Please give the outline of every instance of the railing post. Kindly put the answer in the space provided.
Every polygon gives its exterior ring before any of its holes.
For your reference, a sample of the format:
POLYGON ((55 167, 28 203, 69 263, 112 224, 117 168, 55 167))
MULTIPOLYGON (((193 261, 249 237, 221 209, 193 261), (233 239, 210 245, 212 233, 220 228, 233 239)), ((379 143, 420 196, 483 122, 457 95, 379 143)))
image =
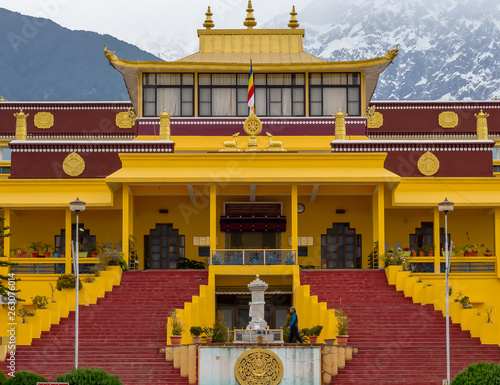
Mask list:
MULTIPOLYGON (((262 264, 266 265, 266 250, 264 250, 264 263, 262 264)), ((267 342, 267 338, 266 336, 266 340, 267 342)))

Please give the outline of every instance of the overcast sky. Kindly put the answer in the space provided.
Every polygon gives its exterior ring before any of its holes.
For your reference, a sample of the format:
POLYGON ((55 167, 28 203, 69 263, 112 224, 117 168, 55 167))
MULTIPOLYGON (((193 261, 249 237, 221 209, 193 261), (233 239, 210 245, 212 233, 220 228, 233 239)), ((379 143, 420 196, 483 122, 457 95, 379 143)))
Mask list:
MULTIPOLYGON (((146 37, 155 38, 164 35, 166 40, 188 34, 196 34, 196 29, 201 28, 205 17, 207 6, 211 7, 216 28, 244 28, 242 23, 246 15, 247 0, 83 0, 0 0, 0 7, 32 16, 36 16, 48 18, 61 25, 71 29, 86 30, 109 34, 122 40, 135 44, 146 37)), ((314 0, 253 0, 254 15, 258 23, 257 27, 279 14, 288 14, 294 4, 298 13, 309 3, 314 0)))

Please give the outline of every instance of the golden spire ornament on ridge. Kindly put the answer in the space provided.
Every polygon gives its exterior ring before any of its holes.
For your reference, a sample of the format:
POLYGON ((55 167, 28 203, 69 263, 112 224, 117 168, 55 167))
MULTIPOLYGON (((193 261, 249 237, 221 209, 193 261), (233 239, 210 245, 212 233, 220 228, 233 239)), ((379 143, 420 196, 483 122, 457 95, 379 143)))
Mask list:
POLYGON ((292 12, 290 12, 291 18, 289 22, 288 27, 292 29, 295 29, 299 27, 299 25, 298 21, 296 17, 297 16, 297 12, 295 10, 295 6, 292 7, 292 12))
POLYGON ((204 23, 203 22, 203 27, 204 27, 208 30, 215 27, 215 25, 212 19, 213 12, 212 14, 211 10, 209 5, 208 8, 208 9, 206 13, 205 12, 206 18, 206 19, 204 23))
POLYGON ((257 24, 253 15, 254 8, 253 10, 252 5, 252 4, 251 0, 249 0, 248 3, 247 12, 247 16, 244 22, 244 26, 245 26, 249 29, 253 29, 257 24))

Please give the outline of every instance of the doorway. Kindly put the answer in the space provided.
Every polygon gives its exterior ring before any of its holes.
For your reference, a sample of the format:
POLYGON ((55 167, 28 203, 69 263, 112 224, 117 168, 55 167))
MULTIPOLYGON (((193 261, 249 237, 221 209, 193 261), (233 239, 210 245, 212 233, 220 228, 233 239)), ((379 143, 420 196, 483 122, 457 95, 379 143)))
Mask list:
POLYGON ((228 232, 226 235, 226 249, 263 249, 281 249, 281 233, 269 231, 267 232, 228 232))
POLYGON ((184 235, 180 235, 178 229, 174 229, 172 223, 168 223, 166 224, 156 224, 155 229, 150 229, 150 234, 144 236, 144 241, 145 269, 175 269, 179 260, 185 256, 185 242, 184 235))
POLYGON ((321 235, 321 243, 322 269, 353 269, 362 267, 362 238, 360 234, 356 234, 356 229, 350 227, 350 223, 332 223, 332 228, 327 229, 327 234, 321 235))

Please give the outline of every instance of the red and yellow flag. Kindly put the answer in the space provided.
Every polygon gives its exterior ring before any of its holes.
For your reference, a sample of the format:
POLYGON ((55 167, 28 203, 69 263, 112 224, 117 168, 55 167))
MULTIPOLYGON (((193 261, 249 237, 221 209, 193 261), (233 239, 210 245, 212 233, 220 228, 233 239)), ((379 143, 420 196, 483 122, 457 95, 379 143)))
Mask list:
POLYGON ((249 78, 248 89, 248 93, 247 102, 249 109, 250 107, 255 114, 255 110, 254 91, 254 82, 252 65, 252 61, 249 63, 251 64, 250 69, 249 78))

